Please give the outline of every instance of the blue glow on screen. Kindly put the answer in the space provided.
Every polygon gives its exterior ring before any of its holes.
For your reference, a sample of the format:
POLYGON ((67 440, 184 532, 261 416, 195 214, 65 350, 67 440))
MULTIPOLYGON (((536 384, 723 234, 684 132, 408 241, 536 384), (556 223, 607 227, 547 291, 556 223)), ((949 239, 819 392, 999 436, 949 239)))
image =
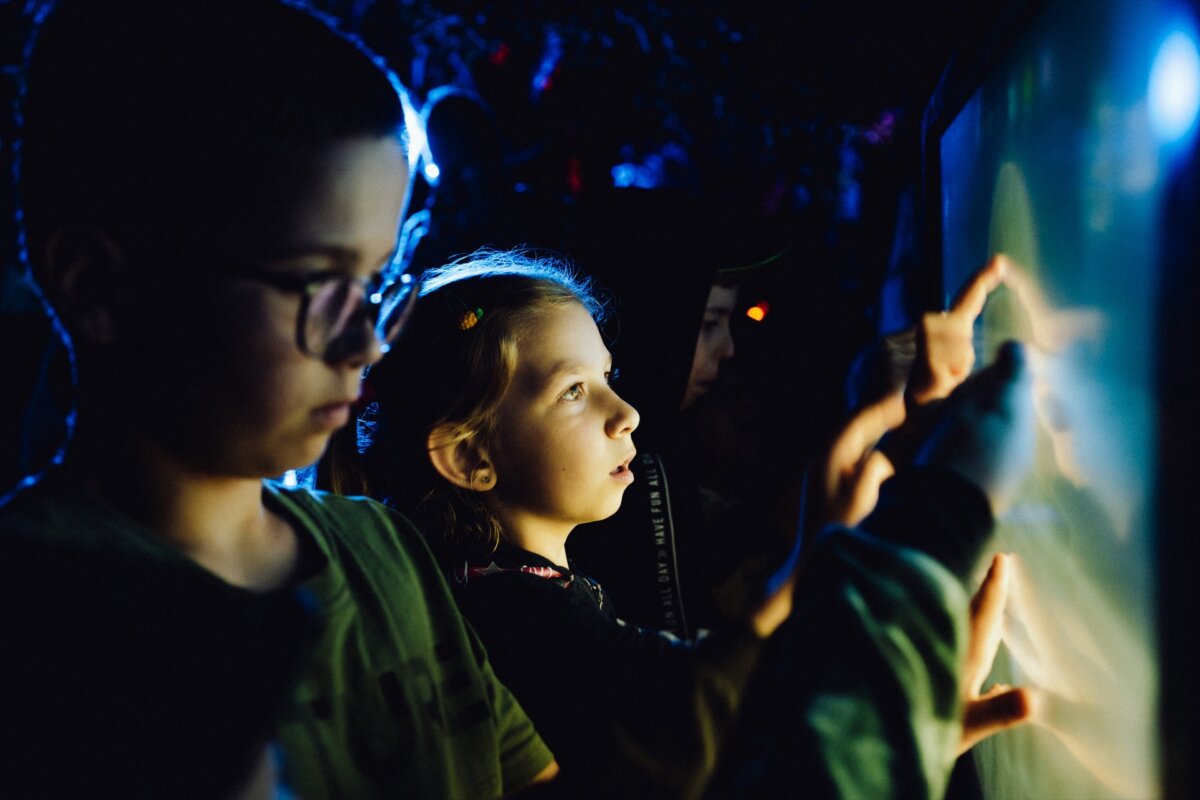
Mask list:
POLYGON ((1017 556, 1003 645, 992 680, 1035 689, 1036 722, 981 743, 973 751, 986 798, 1158 798, 1161 794, 1155 589, 1156 383, 1160 258, 1169 245, 1162 215, 1168 190, 1195 134, 1200 106, 1200 73, 1195 20, 1187 6, 1166 0, 1061 0, 1046 4, 953 119, 940 139, 942 251, 947 300, 992 253, 1006 252, 1017 266, 1010 281, 991 295, 976 332, 977 364, 987 363, 1003 339, 1019 339, 1029 346, 1038 419, 1038 453, 1018 501, 997 520, 997 547, 1017 556))
POLYGON ((1159 48, 1152 65, 1148 90, 1148 103, 1150 119, 1157 133, 1166 141, 1175 141, 1189 134, 1194 127, 1200 106, 1200 57, 1197 53, 1195 38, 1187 32, 1175 31, 1169 35, 1159 48))

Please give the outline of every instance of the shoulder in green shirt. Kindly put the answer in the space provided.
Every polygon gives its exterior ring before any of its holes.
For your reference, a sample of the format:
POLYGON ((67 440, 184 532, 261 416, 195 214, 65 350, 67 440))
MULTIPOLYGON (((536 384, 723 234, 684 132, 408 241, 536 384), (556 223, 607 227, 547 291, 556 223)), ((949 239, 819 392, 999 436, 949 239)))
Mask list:
MULTIPOLYGON (((495 677, 478 640, 463 621, 423 541, 404 518, 373 501, 285 488, 266 482, 263 500, 288 519, 316 556, 300 589, 315 600, 323 629, 315 653, 302 674, 280 729, 289 784, 304 799, 386 797, 475 798, 500 797, 527 785, 553 758, 517 702, 495 677)), ((186 571, 203 570, 142 526, 72 484, 59 473, 20 493, 0 510, 0 534, 18 534, 56 545, 122 553, 186 571)))
POLYGON ((406 520, 376 502, 268 486, 277 508, 313 537, 325 561, 323 568, 302 585, 315 596, 325 628, 317 657, 297 688, 295 702, 281 734, 295 788, 305 799, 394 796, 485 798, 506 795, 529 783, 553 759, 516 701, 494 676, 479 642, 462 620, 426 546, 406 520))

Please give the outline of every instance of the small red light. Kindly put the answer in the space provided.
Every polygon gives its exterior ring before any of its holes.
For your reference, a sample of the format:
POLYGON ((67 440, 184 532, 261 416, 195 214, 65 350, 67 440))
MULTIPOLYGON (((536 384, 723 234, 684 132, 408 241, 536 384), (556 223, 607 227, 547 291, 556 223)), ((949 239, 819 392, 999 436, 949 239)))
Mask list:
POLYGON ((769 304, 765 302, 760 302, 747 309, 746 314, 749 318, 757 322, 763 321, 769 312, 769 304))
POLYGON ((573 156, 568 159, 567 166, 567 183, 569 191, 574 195, 579 195, 583 189, 583 169, 581 159, 577 156, 573 156))

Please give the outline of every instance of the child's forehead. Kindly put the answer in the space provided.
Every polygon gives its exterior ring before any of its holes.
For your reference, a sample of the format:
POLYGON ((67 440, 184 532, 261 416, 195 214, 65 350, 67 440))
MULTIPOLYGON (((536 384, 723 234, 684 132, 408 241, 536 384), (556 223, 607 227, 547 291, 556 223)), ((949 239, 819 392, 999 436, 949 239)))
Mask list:
POLYGON ((399 143, 389 138, 358 137, 332 141, 289 168, 248 178, 245 184, 243 214, 231 213, 228 226, 235 241, 262 256, 282 259, 317 252, 340 253, 377 260, 388 255, 394 246, 394 233, 406 194, 408 177, 406 157, 399 143))
POLYGON ((603 340, 595 320, 581 303, 572 302, 547 307, 528 324, 518 342, 517 371, 532 379, 546 381, 556 376, 611 364, 611 355, 603 340))
POLYGON ((604 346, 596 320, 582 302, 572 300, 545 305, 541 308, 524 330, 524 338, 549 344, 581 344, 596 339, 601 347, 604 346))
POLYGON ((731 311, 736 303, 739 292, 739 287, 735 286, 726 286, 719 284, 714 284, 710 289, 706 304, 706 310, 713 311, 731 311))

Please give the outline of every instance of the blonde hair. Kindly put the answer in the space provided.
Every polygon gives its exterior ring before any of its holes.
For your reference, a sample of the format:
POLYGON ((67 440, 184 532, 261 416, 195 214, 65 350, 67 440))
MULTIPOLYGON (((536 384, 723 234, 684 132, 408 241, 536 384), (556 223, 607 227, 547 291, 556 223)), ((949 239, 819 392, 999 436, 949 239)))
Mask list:
POLYGON ((520 251, 485 250, 422 275, 422 290, 414 315, 400 341, 368 375, 369 402, 360 421, 358 441, 365 491, 410 515, 445 560, 491 554, 500 543, 503 531, 486 494, 454 486, 437 474, 430 463, 427 443, 430 432, 445 425, 454 433, 453 443, 469 440, 494 450, 499 406, 516 372, 521 338, 535 330, 547 310, 579 302, 599 324, 606 310, 589 283, 561 259, 520 251))

